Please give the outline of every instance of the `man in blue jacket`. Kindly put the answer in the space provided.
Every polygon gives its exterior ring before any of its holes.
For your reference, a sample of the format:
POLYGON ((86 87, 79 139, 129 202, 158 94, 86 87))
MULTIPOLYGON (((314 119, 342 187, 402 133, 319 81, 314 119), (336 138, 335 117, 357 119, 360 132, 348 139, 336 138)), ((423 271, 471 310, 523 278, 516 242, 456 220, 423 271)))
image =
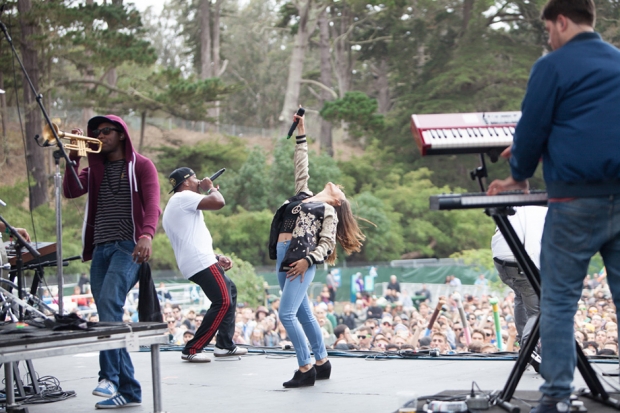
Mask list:
POLYGON ((549 200, 549 207, 542 240, 541 265, 542 290, 541 305, 542 375, 546 381, 541 387, 543 397, 535 413, 567 412, 576 360, 573 319, 590 259, 599 251, 608 270, 608 280, 617 308, 620 308, 620 122, 620 51, 604 41, 594 32, 595 8, 593 0, 549 0, 542 12, 552 51, 538 60, 533 67, 522 106, 522 116, 517 126, 512 147, 502 155, 510 159, 511 176, 504 180, 496 180, 489 185, 488 194, 493 195, 506 190, 528 189, 527 179, 532 176, 541 158, 549 200))

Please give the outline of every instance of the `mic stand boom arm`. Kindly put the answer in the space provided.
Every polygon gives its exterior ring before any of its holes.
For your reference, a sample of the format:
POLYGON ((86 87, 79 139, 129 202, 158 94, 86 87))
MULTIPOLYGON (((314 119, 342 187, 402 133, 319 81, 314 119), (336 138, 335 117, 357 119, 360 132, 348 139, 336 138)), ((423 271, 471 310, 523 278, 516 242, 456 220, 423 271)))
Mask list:
MULTIPOLYGON (((43 96, 37 92, 16 50, 6 27, 0 19, 0 30, 2 30, 10 46, 12 51, 22 70, 24 77, 29 85, 32 92, 33 93, 46 122, 49 126, 56 140, 56 143, 63 157, 66 161, 68 165, 74 166, 77 164, 69 158, 57 133, 50 118, 45 109, 42 103, 43 96)), ((73 175, 81 191, 83 187, 74 168, 69 168, 72 172, 73 175)))

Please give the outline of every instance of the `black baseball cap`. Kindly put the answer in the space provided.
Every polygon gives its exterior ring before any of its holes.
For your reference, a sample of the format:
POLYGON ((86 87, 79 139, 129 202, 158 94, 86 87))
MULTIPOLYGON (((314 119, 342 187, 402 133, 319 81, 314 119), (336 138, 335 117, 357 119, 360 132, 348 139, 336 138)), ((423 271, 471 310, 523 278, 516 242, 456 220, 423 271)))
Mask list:
POLYGON ((196 173, 190 168, 186 167, 182 167, 174 170, 169 176, 169 181, 173 188, 169 193, 173 193, 184 181, 196 173))

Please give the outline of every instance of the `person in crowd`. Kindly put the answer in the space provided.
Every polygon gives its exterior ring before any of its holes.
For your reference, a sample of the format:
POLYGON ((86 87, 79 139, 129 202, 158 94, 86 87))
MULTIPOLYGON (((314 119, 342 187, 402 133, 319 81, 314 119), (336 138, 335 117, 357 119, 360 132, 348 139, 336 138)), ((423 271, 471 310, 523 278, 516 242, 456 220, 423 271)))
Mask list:
POLYGON ((270 347, 275 347, 279 345, 279 338, 276 329, 276 321, 274 316, 270 315, 265 318, 263 325, 265 346, 270 347))
POLYGON ((88 302, 88 298, 84 295, 82 293, 81 288, 79 285, 75 285, 73 293, 71 299, 76 305, 77 309, 82 310, 84 310, 89 309, 88 302))
POLYGON ((241 310, 242 329, 243 331, 245 342, 249 342, 252 330, 256 327, 256 323, 252 309, 248 307, 243 307, 241 310))
POLYGON ((277 268, 278 278, 282 293, 280 307, 280 318, 293 342, 299 366, 292 379, 283 383, 284 387, 314 386, 315 379, 326 379, 330 377, 331 368, 318 323, 313 314, 307 294, 308 287, 314 278, 317 263, 334 264, 336 257, 336 240, 340 243, 347 254, 360 250, 364 237, 352 213, 350 205, 341 188, 331 182, 327 183, 322 191, 314 196, 308 187, 308 146, 306 141, 304 120, 303 116, 294 115, 298 125, 298 135, 296 139, 294 160, 295 170, 295 195, 287 200, 277 211, 272 222, 269 244, 270 258, 277 259, 277 268), (310 344, 316 360, 315 367, 311 363, 310 353, 306 344, 306 337, 310 344))
MULTIPOLYGON (((513 143, 502 155, 510 158, 511 176, 503 180, 496 180, 489 185, 488 194, 493 195, 510 190, 528 190, 528 182, 542 157, 549 209, 542 238, 541 267, 542 290, 540 331, 542 344, 542 362, 540 370, 545 382, 541 387, 543 396, 534 413, 551 413, 569 410, 571 387, 576 361, 573 319, 591 257, 599 251, 606 266, 608 280, 617 292, 620 273, 620 263, 617 252, 620 248, 620 195, 620 147, 617 143, 620 127, 616 120, 620 106, 620 51, 602 39, 594 30, 596 8, 592 0, 549 0, 543 8, 542 14, 552 51, 539 59, 533 66, 522 106, 522 115, 516 127, 513 143)), ((620 302, 620 296, 615 295, 616 307, 620 302)))
POLYGON ((329 300, 333 303, 337 302, 336 301, 336 293, 339 286, 339 284, 336 278, 336 274, 338 270, 332 269, 334 270, 329 271, 326 277, 326 283, 329 293, 329 300))
POLYGON ((365 351, 369 351, 372 346, 373 337, 373 333, 372 329, 364 326, 357 329, 356 334, 358 350, 365 351))
POLYGON ((192 168, 182 167, 173 171, 169 177, 173 195, 168 202, 164 212, 162 221, 164 230, 171 242, 179 270, 185 278, 200 286, 212 303, 193 339, 187 342, 180 358, 189 362, 210 362, 210 358, 203 350, 217 333, 214 355, 218 357, 227 357, 247 354, 247 349, 238 347, 233 341, 237 292, 234 282, 224 273, 234 265, 231 259, 223 255, 216 254, 213 249, 211 235, 204 221, 203 210, 219 210, 225 206, 225 199, 209 178, 198 180, 192 168))
POLYGON ((483 287, 488 286, 488 281, 485 276, 485 274, 480 274, 474 283, 474 285, 483 287))
POLYGON ((86 294, 87 292, 87 288, 90 282, 90 281, 87 274, 85 273, 81 273, 77 285, 79 286, 81 294, 86 294))
MULTIPOLYGON (((90 283, 100 321, 107 322, 123 322, 123 308, 128 293, 137 282, 139 265, 151 259, 152 243, 161 211, 159 206, 160 196, 159 182, 156 168, 151 160, 134 150, 126 123, 118 115, 94 116, 88 122, 86 135, 101 141, 101 152, 88 152, 88 166, 80 171, 80 158, 77 151, 70 151, 69 155, 74 164, 67 163, 67 169, 63 181, 63 192, 66 198, 76 198, 88 193, 87 212, 84 220, 82 257, 84 261, 92 260, 90 271, 90 283), (73 172, 78 173, 81 186, 75 181, 73 172)), ((100 352, 99 382, 92 394, 107 398, 96 404, 97 408, 129 407, 141 404, 141 386, 134 376, 134 369, 128 351, 124 348, 100 352)), ((74 129, 72 133, 82 135, 82 130, 74 129)))
POLYGON ((366 318, 369 319, 381 319, 383 316, 383 309, 382 307, 378 305, 377 300, 375 296, 371 296, 370 298, 370 302, 368 307, 366 307, 366 318))
POLYGON ((194 332, 191 330, 185 330, 183 334, 183 345, 186 345, 194 336, 194 332))
POLYGON ((439 350, 441 354, 443 354, 447 353, 451 349, 450 345, 449 345, 446 337, 444 333, 438 332, 436 332, 431 335, 431 347, 439 350))
POLYGON ((250 345, 252 346, 263 347, 265 346, 264 333, 262 329, 260 328, 255 328, 252 332, 250 339, 250 345))
POLYGON ((353 310, 350 304, 348 303, 344 305, 342 314, 337 317, 338 324, 345 324, 348 328, 352 330, 356 328, 358 316, 353 310))
POLYGON ((263 306, 258 306, 255 313, 255 320, 258 324, 259 323, 264 319, 266 318, 269 313, 269 311, 263 306))
POLYGON ((275 315, 276 321, 279 321, 279 312, 280 300, 279 298, 275 298, 270 304, 269 314, 275 315))
POLYGON ((430 303, 432 299, 432 297, 431 293, 426 284, 422 284, 422 285, 421 289, 415 292, 416 297, 417 296, 421 296, 423 297, 422 301, 426 301, 426 302, 430 303))
POLYGON ((167 289, 164 282, 160 282, 159 287, 157 290, 157 292, 160 302, 168 302, 172 301, 172 296, 170 292, 167 289))
POLYGON ((396 275, 390 275, 390 280, 387 286, 387 290, 390 290, 394 292, 391 294, 397 297, 400 295, 401 291, 400 283, 399 283, 396 275))

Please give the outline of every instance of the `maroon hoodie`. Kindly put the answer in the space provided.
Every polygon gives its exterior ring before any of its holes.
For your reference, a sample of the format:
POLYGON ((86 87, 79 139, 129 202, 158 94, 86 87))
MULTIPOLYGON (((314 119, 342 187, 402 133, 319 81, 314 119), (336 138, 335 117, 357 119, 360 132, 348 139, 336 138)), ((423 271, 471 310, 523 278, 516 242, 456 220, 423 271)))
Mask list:
MULTIPOLYGON (((161 213, 160 204, 160 189, 157 171, 152 161, 134 150, 126 123, 119 117, 114 115, 96 116, 88 121, 88 137, 92 130, 105 121, 117 123, 123 128, 125 136, 125 152, 126 166, 132 198, 132 212, 135 243, 140 235, 146 234, 154 237, 159 217, 161 213)), ((82 257, 83 261, 91 260, 94 249, 94 231, 95 217, 97 210, 99 190, 103 178, 105 155, 92 153, 87 153, 89 166, 79 172, 79 179, 84 189, 80 190, 71 171, 67 168, 63 181, 63 191, 66 198, 76 198, 88 193, 85 222, 82 233, 83 248, 82 257)), ((72 159, 76 161, 75 172, 79 171, 80 157, 74 152, 72 159)))

